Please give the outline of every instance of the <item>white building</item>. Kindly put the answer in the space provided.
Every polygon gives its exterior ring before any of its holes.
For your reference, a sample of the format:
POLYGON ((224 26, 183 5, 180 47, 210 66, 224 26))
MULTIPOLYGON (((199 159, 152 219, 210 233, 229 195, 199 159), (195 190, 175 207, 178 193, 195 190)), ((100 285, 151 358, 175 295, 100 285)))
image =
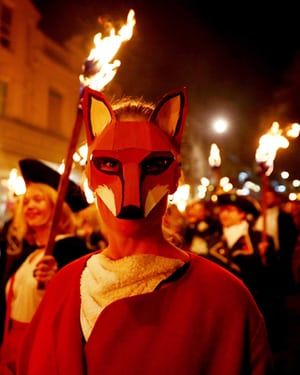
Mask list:
POLYGON ((78 77, 85 52, 77 46, 75 42, 59 45, 40 31, 38 27, 40 15, 30 0, 0 0, 0 177, 4 177, 11 168, 16 167, 19 159, 23 157, 32 157, 60 163, 65 154, 74 121, 79 92, 79 82, 78 77))
POLYGON ((41 16, 30 0, 0 0, 0 216, 5 211, 6 197, 5 183, 11 169, 18 168, 18 160, 27 157, 31 157, 59 164, 65 156, 74 122, 79 94, 79 76, 83 59, 86 55, 86 51, 81 47, 79 38, 60 45, 49 38, 39 29, 38 24, 41 16))

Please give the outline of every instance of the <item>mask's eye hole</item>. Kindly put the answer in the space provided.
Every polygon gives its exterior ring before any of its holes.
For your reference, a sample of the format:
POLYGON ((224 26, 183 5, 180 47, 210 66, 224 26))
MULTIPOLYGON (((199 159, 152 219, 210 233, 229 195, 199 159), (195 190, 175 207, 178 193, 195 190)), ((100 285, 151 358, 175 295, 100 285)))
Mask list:
POLYGON ((119 161, 115 159, 107 157, 92 157, 92 162, 96 168, 98 170, 104 173, 109 174, 118 174, 121 170, 121 165, 119 161))
POLYGON ((147 159, 143 161, 141 165, 142 171, 146 174, 159 174, 163 172, 167 169, 174 159, 172 157, 168 157, 162 156, 164 157, 152 157, 147 159))

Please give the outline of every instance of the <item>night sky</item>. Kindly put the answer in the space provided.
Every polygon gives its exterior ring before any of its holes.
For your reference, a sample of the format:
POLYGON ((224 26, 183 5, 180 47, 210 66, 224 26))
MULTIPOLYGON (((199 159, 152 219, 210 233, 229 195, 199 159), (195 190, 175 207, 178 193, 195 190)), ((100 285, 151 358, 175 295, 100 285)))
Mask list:
MULTIPOLYGON (((166 92, 178 87, 187 86, 189 91, 189 112, 188 121, 189 127, 208 155, 210 143, 215 142, 220 146, 224 159, 233 164, 239 169, 243 167, 253 167, 255 150, 260 136, 270 127, 273 121, 278 120, 283 126, 290 122, 300 122, 300 101, 299 97, 300 81, 300 46, 298 13, 295 5, 283 4, 266 6, 254 1, 243 1, 238 5, 227 2, 216 2, 184 1, 103 1, 95 0, 84 1, 74 0, 34 0, 43 16, 39 27, 49 35, 60 42, 76 34, 85 35, 91 39, 92 35, 102 30, 97 21, 98 16, 103 16, 118 26, 118 21, 123 23, 130 8, 135 9, 137 22, 133 37, 122 49, 118 57, 122 63, 112 88, 119 95, 138 95, 156 101, 166 92), (227 117, 230 122, 230 129, 226 135, 217 135, 210 129, 212 119, 219 115, 227 117)), ((286 168, 294 178, 300 178, 300 173, 297 164, 300 143, 299 139, 291 141, 290 149, 279 151, 275 164, 275 172, 286 168)))

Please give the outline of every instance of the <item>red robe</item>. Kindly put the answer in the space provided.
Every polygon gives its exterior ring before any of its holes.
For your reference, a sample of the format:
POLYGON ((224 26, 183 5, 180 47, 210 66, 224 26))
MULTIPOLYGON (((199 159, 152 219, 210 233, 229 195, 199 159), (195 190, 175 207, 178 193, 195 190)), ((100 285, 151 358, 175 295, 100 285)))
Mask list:
POLYGON ((265 375, 269 360, 269 353, 264 321, 262 316, 245 286, 234 276, 217 265, 201 257, 191 255, 190 265, 178 277, 151 293, 126 298, 113 302, 102 311, 87 343, 84 343, 80 325, 80 277, 88 257, 84 257, 63 268, 51 282, 29 329, 20 357, 18 375, 67 375, 132 374, 154 375, 198 374, 211 375, 265 375))

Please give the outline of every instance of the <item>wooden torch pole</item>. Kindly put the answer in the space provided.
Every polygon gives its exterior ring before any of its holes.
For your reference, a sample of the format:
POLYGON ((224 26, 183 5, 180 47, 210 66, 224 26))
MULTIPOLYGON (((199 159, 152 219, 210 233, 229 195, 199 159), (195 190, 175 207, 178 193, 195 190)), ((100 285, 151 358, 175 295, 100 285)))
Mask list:
MULTIPOLYGON (((76 148, 79 138, 83 119, 81 103, 80 100, 77 109, 76 117, 71 136, 67 151, 66 157, 64 161, 65 166, 64 171, 60 177, 57 195, 57 198, 52 216, 50 231, 47 243, 45 250, 45 255, 52 255, 55 242, 55 238, 57 233, 57 224, 60 219, 69 181, 69 177, 71 170, 73 162, 73 155, 76 150, 76 148)), ((37 288, 40 290, 45 289, 45 285, 43 282, 39 282, 37 288)))
POLYGON ((263 248, 261 255, 262 262, 265 266, 267 262, 266 253, 267 233, 267 210, 266 195, 268 187, 269 181, 269 179, 266 173, 267 169, 265 165, 260 165, 261 171, 261 203, 262 228, 261 239, 261 240, 263 248))
POLYGON ((76 147, 79 139, 82 123, 82 110, 80 102, 77 108, 77 112, 75 121, 66 156, 64 163, 65 164, 64 171, 60 178, 58 189, 57 198, 52 218, 51 227, 46 248, 45 251, 45 255, 49 255, 52 254, 57 230, 57 223, 59 222, 62 211, 62 208, 64 203, 69 181, 69 177, 71 170, 73 162, 73 155, 76 150, 76 147))

